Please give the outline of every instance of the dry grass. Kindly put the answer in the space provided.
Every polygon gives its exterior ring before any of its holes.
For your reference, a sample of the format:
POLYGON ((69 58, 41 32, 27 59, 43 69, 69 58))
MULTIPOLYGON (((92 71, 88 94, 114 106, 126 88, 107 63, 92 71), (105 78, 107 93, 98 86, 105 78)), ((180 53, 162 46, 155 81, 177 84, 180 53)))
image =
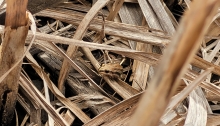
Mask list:
MULTIPOLYGON (((191 0, 176 1, 178 0, 165 0, 162 2, 159 0, 117 0, 113 1, 107 0, 93 0, 93 2, 85 0, 69 0, 69 2, 61 3, 51 8, 42 10, 34 15, 37 26, 32 22, 32 29, 37 29, 38 32, 33 31, 29 31, 26 41, 27 50, 11 69, 12 70, 23 60, 22 70, 19 81, 19 88, 17 100, 15 119, 18 125, 81 125, 90 126, 107 125, 111 126, 122 125, 154 126, 158 125, 163 126, 185 125, 202 126, 219 125, 220 95, 219 78, 220 80, 219 53, 220 46, 219 37, 219 2, 216 0, 194 0, 191 4, 191 0)), ((2 82, 10 72, 9 70, 0 79, 2 82)), ((0 26, 0 33, 4 33, 4 26, 0 26)), ((5 55, 3 51, 1 55, 5 55)))

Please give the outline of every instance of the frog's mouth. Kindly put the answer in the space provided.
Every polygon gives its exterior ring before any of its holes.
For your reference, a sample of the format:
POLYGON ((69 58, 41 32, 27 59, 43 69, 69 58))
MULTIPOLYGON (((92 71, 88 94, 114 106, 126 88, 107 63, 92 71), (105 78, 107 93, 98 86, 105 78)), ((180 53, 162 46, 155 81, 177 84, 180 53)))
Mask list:
POLYGON ((104 75, 105 74, 116 75, 120 76, 122 73, 117 71, 113 72, 115 71, 104 70, 100 70, 99 73, 104 75))

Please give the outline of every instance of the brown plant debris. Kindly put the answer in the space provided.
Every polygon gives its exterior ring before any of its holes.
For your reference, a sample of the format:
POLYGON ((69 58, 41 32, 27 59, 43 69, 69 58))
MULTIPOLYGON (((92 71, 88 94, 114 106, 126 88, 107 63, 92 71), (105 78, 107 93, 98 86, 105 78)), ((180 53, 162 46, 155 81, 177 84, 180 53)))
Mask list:
POLYGON ((218 0, 92 0, 30 0, 25 4, 26 0, 10 1, 0 1, 0 24, 1 41, 0 50, 0 92, 1 96, 0 109, 1 125, 10 125, 56 126, 60 125, 85 126, 116 126, 120 125, 129 126, 180 126, 184 125, 201 126, 220 125, 220 50, 220 28, 219 9, 220 5, 218 0), (28 19, 22 7, 25 6, 33 15, 35 21, 28 19), (20 4, 11 10, 13 2, 20 4))

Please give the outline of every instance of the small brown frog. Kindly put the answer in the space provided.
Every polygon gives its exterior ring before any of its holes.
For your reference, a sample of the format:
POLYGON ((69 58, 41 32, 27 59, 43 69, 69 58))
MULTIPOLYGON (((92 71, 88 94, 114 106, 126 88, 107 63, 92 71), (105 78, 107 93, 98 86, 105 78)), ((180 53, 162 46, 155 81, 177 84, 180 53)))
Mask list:
POLYGON ((123 67, 118 63, 108 63, 106 64, 102 64, 102 65, 99 69, 99 74, 104 77, 105 76, 109 77, 110 78, 116 79, 120 79, 120 77, 123 73, 123 67))

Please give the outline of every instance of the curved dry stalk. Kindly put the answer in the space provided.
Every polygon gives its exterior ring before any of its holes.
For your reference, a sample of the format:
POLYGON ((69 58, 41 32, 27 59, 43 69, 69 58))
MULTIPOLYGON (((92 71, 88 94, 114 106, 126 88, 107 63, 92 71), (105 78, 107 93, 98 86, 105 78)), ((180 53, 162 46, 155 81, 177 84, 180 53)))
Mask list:
POLYGON ((47 85, 50 89, 51 91, 57 98, 59 100, 75 114, 80 120, 84 123, 88 122, 90 119, 76 104, 71 102, 69 99, 65 98, 65 97, 53 83, 49 78, 45 72, 43 71, 42 70, 38 64, 33 57, 29 54, 27 54, 27 56, 28 60, 33 64, 31 64, 32 66, 38 74, 42 79, 44 78, 48 85, 47 85))
POLYGON ((36 100, 47 113, 55 120, 58 124, 68 126, 68 124, 61 116, 53 107, 51 104, 49 104, 45 98, 35 86, 22 74, 21 73, 20 80, 20 84, 25 91, 29 93, 32 97, 32 98, 36 100))
MULTIPOLYGON (((100 9, 104 7, 109 1, 110 0, 98 0, 89 11, 83 19, 79 26, 78 27, 75 34, 73 38, 79 40, 81 40, 83 36, 87 29, 87 28, 91 21, 100 9)), ((69 67, 70 67, 67 61, 64 59, 61 70, 60 71, 60 75, 58 81, 58 87, 62 93, 63 91, 64 93, 64 85, 63 85, 65 80, 67 76, 69 71, 69 67)), ((70 45, 67 50, 66 54, 70 57, 72 58, 77 49, 77 47, 72 45, 70 45)))

